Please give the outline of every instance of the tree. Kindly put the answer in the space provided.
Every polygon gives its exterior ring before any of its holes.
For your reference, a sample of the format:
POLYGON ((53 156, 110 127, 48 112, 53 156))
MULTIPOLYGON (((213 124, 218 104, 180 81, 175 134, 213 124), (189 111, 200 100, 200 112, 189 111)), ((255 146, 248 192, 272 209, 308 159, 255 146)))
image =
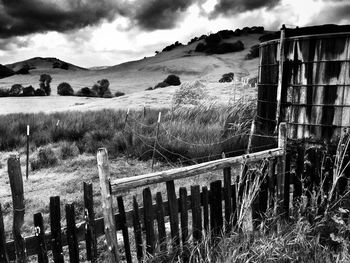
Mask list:
POLYGON ((50 84, 52 80, 52 77, 48 74, 42 74, 40 77, 39 82, 40 80, 40 88, 44 90, 47 96, 50 96, 51 92, 50 84))

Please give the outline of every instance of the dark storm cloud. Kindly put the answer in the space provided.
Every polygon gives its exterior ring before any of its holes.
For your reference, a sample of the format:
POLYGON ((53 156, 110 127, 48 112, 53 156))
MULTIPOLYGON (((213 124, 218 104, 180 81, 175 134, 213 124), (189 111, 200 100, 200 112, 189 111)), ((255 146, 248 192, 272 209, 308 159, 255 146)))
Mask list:
POLYGON ((228 15, 237 14, 242 12, 256 10, 264 7, 271 8, 277 5, 280 1, 281 0, 219 0, 217 4, 215 5, 214 10, 211 14, 212 17, 216 17, 219 15, 228 15))
POLYGON ((175 27, 176 23, 180 19, 182 14, 193 4, 199 0, 144 0, 137 6, 135 14, 133 18, 136 24, 142 28, 146 30, 165 29, 169 29, 175 27))
POLYGON ((64 32, 70 30, 79 29, 91 25, 99 24, 103 19, 112 20, 118 14, 124 14, 123 10, 117 5, 117 0, 64 0, 60 1, 46 0, 0 0, 0 38, 7 38, 15 36, 21 36, 33 33, 52 31, 64 32))

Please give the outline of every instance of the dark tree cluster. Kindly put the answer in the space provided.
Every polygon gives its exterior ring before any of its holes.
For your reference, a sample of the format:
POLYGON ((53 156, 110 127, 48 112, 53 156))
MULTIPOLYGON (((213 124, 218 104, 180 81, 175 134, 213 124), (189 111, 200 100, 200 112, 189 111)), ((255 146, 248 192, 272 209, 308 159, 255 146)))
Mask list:
POLYGON ((150 87, 145 90, 152 90, 160 88, 164 88, 170 86, 179 86, 181 83, 180 78, 176 75, 171 74, 173 75, 168 75, 166 79, 161 82, 157 84, 156 84, 154 88, 150 87))
POLYGON ((79 90, 76 95, 78 96, 87 97, 97 97, 108 98, 112 98, 113 96, 109 88, 110 83, 109 83, 108 79, 101 79, 103 80, 99 80, 96 84, 95 83, 91 89, 87 87, 85 87, 79 90))
POLYGON ((57 68, 67 70, 69 69, 69 64, 65 62, 60 62, 57 61, 53 62, 52 66, 53 68, 57 68))
POLYGON ((57 88, 57 94, 63 96, 72 96, 74 95, 74 91, 70 84, 66 82, 63 82, 59 84, 57 88))
POLYGON ((178 47, 183 45, 183 44, 177 41, 175 43, 165 47, 162 51, 163 52, 170 51, 178 47))

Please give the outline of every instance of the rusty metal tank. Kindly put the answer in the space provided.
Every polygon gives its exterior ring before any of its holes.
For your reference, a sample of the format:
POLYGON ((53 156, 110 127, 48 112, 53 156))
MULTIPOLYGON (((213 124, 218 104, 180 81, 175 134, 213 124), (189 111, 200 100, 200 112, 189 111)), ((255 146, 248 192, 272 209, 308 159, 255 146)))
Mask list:
POLYGON ((281 32, 263 37, 260 47, 260 54, 258 88, 257 133, 272 134, 280 122, 286 122, 288 126, 288 138, 292 139, 325 140, 332 140, 338 138, 346 128, 350 128, 350 25, 343 26, 330 25, 292 29, 281 28, 281 32))

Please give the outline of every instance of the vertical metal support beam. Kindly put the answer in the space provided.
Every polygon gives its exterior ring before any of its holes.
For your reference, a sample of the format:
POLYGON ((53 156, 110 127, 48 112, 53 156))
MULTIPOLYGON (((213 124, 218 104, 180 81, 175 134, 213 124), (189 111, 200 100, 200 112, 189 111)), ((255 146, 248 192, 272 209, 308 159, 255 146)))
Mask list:
POLYGON ((282 25, 282 27, 280 33, 280 42, 279 53, 280 51, 279 66, 278 84, 277 91, 277 100, 276 119, 276 130, 278 127, 278 125, 280 121, 281 106, 281 102, 282 98, 281 97, 282 93, 282 89, 283 69, 285 58, 285 53, 284 49, 285 43, 285 25, 282 25))

